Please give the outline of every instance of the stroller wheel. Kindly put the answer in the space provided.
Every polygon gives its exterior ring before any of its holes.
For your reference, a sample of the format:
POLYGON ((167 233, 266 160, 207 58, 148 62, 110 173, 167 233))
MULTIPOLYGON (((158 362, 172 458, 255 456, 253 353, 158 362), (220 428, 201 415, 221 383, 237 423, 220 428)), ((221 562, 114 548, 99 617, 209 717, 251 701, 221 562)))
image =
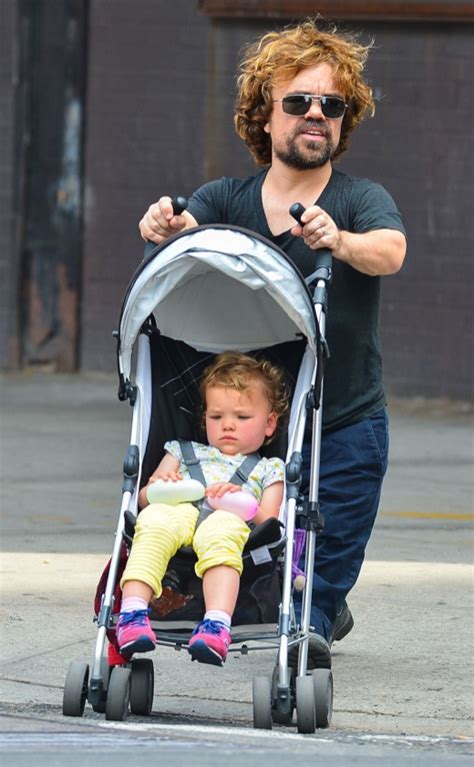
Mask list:
POLYGON ((272 729, 272 712, 271 701, 272 685, 271 678, 266 676, 262 676, 253 678, 253 720, 254 728, 263 729, 272 729))
POLYGON ((278 667, 276 666, 273 671, 272 680, 272 699, 273 703, 272 714, 272 719, 275 724, 285 725, 289 725, 292 723, 293 713, 293 706, 294 696, 293 692, 294 686, 294 674, 293 669, 289 669, 290 683, 288 693, 290 697, 290 708, 288 712, 284 712, 278 711, 276 704, 278 695, 278 667))
POLYGON ((154 668, 152 659, 141 658, 132 660, 131 666, 130 707, 133 714, 147 716, 151 713, 153 703, 154 683, 154 668))
POLYGON ((83 662, 77 661, 72 661, 69 666, 64 687, 63 702, 63 716, 81 717, 83 715, 88 691, 89 669, 89 665, 83 662))
POLYGON ((130 694, 130 683, 131 669, 127 667, 117 666, 112 669, 109 682, 105 712, 106 719, 114 721, 122 721, 126 719, 128 713, 130 694))
POLYGON ((329 726, 332 718, 333 700, 333 679, 332 672, 328 669, 320 668, 313 670, 312 674, 314 689, 314 693, 316 724, 316 728, 324 728, 329 726))
POLYGON ((99 713, 105 713, 106 709, 106 704, 108 685, 112 668, 109 664, 107 655, 104 655, 101 660, 100 671, 103 687, 101 698, 98 702, 92 705, 94 712, 99 713))
POLYGON ((314 733, 316 728, 315 706, 314 693, 314 685, 312 677, 308 675, 296 678, 296 702, 297 728, 299 733, 307 734, 314 733))

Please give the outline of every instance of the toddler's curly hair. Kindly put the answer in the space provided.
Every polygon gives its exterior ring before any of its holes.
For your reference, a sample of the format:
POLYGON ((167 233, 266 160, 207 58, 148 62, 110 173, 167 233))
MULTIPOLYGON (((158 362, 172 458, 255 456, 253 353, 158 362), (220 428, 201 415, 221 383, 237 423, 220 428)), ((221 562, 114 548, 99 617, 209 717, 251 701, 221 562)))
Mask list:
POLYGON ((263 130, 270 117, 273 107, 272 92, 273 86, 295 77, 301 70, 326 62, 332 66, 336 82, 348 105, 342 121, 340 142, 334 155, 335 159, 347 149, 350 134, 365 117, 374 115, 375 107, 371 89, 362 77, 367 57, 372 44, 365 46, 358 43, 354 35, 340 32, 334 25, 329 31, 322 31, 314 20, 309 19, 300 24, 265 34, 260 40, 248 46, 240 66, 240 74, 237 81, 238 93, 235 107, 234 124, 237 133, 245 142, 258 165, 267 165, 271 163, 271 137, 263 130))
MULTIPOLYGON (((271 409, 276 415, 279 429, 286 417, 289 409, 290 392, 283 372, 278 366, 266 359, 256 359, 251 356, 238 352, 225 352, 216 356, 211 364, 204 370, 200 384, 200 392, 205 416, 206 391, 210 387, 220 387, 233 389, 242 392, 248 391, 253 381, 261 381, 271 409)), ((265 442, 265 444, 271 441, 272 437, 265 442)))

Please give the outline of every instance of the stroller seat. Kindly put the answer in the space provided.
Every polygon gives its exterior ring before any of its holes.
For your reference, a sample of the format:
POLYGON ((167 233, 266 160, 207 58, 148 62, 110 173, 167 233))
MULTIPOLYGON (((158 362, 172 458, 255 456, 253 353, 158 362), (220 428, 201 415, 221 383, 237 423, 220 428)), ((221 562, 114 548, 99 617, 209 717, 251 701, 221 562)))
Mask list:
MULTIPOLYGON (((278 554, 282 549, 287 539, 281 535, 284 527, 278 519, 271 518, 258 525, 252 527, 243 551, 244 557, 252 551, 265 547, 272 549, 278 544, 278 554)), ((127 510, 124 515, 125 519, 125 526, 123 536, 127 544, 131 544, 134 533, 136 518, 131 512, 127 510)), ((193 562, 197 561, 196 555, 192 547, 182 547, 176 556, 172 561, 177 557, 193 562)))
MULTIPOLYGON (((271 518, 252 528, 243 551, 243 572, 241 578, 241 588, 233 621, 234 625, 269 623, 273 625, 278 622, 278 613, 281 596, 280 576, 277 570, 277 563, 285 548, 286 540, 282 523, 277 518, 271 518)), ((150 606, 153 627, 162 631, 167 628, 167 621, 172 623, 172 630, 181 630, 189 632, 202 617, 204 606, 201 581, 193 572, 197 557, 192 547, 182 547, 170 561, 163 583, 163 595, 158 599, 153 599, 150 606)), ((125 512, 125 527, 123 535, 127 546, 132 542, 136 519, 131 512, 125 512)))

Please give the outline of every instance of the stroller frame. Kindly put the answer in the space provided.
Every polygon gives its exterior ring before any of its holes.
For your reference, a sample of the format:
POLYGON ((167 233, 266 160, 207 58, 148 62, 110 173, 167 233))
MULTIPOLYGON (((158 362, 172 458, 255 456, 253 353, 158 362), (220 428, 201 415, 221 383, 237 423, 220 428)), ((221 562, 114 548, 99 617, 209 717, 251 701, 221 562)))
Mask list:
MULTIPOLYGON (((312 733, 318 727, 327 727, 331 722, 333 691, 332 671, 319 668, 309 675, 307 670, 312 588, 317 534, 323 527, 318 498, 322 416, 323 365, 328 353, 325 337, 327 304, 327 286, 331 279, 331 251, 318 251, 316 269, 305 282, 315 288, 312 299, 318 337, 316 355, 307 348, 301 364, 311 371, 309 390, 295 391, 292 408, 293 431, 289 439, 286 468, 286 544, 284 557, 281 601, 278 625, 238 626, 233 629, 230 651, 246 654, 250 651, 277 648, 277 662, 272 676, 258 676, 253 681, 253 721, 256 728, 270 729, 273 723, 290 725, 295 708, 298 733, 312 733), (306 579, 302 597, 300 627, 297 631, 292 599, 292 578, 293 548, 297 514, 302 512, 299 502, 302 473, 302 448, 307 411, 313 411, 310 480, 306 521, 306 542, 304 568, 306 579), (288 652, 295 647, 299 648, 296 678, 288 664, 288 652), (249 646, 247 642, 263 642, 262 646, 249 646)), ((109 647, 108 659, 104 654, 108 630, 114 627, 117 618, 114 614, 114 601, 123 541, 126 536, 126 513, 135 508, 141 473, 141 459, 139 445, 143 441, 142 424, 135 405, 143 396, 146 376, 141 360, 141 348, 149 340, 140 335, 135 384, 123 373, 120 357, 120 337, 118 333, 119 399, 128 400, 134 406, 129 447, 123 465, 122 498, 109 570, 100 610, 97 616, 98 631, 91 676, 87 664, 75 660, 70 665, 64 690, 63 713, 70 716, 82 716, 87 699, 95 711, 106 714, 107 719, 124 720, 130 705, 133 713, 146 715, 151 712, 153 697, 153 661, 142 658, 127 661, 109 647)), ((179 627, 180 633, 166 632, 161 621, 151 623, 160 632, 157 644, 178 649, 185 648, 194 624, 179 627)), ((155 257, 163 246, 159 246, 151 252, 146 264, 155 257)), ((253 233, 237 230, 265 242, 269 242, 253 233)))

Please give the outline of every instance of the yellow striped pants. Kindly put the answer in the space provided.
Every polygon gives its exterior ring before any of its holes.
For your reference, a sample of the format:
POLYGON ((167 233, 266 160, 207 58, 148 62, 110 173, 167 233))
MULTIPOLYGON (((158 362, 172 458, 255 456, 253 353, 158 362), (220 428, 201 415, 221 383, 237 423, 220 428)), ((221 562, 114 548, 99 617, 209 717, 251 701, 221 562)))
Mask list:
POLYGON ((195 568, 196 574, 201 578, 208 569, 220 565, 224 565, 234 568, 241 575, 243 567, 242 552, 249 535, 250 530, 246 523, 237 516, 229 512, 217 510, 213 512, 196 528, 199 511, 192 503, 185 503, 175 506, 170 506, 163 504, 150 504, 138 514, 131 552, 120 583, 121 587, 128 581, 142 581, 153 589, 154 594, 158 599, 162 592, 162 582, 170 560, 182 546, 192 546, 198 558, 195 568))

